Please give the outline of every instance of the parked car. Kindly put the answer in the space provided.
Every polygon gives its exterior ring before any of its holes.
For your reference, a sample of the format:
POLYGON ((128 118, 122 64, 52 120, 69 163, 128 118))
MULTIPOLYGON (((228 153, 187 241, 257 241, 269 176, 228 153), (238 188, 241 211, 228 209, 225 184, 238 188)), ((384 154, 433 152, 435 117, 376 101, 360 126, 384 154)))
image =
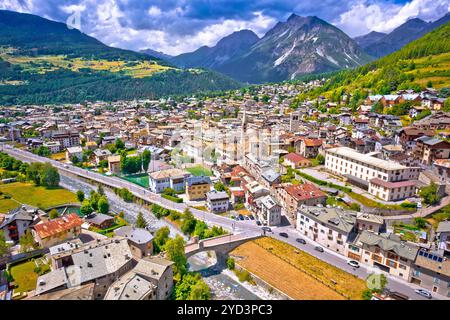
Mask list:
POLYGON ((256 220, 256 224, 259 226, 261 226, 261 222, 258 220, 256 220))
POLYGON ((245 220, 250 220, 249 216, 244 216, 245 220))
POLYGON ((254 220, 255 219, 253 215, 251 215, 249 216, 250 220, 254 220))
POLYGON ((358 262, 354 260, 350 260, 346 263, 349 265, 355 268, 359 268, 360 266, 358 262))
POLYGON ((287 233, 283 232, 279 233, 280 236, 286 238, 288 238, 289 237, 287 233))
POLYGON ((429 299, 433 298, 432 297, 431 293, 428 291, 424 289, 415 289, 415 292, 420 295, 429 299))
POLYGON ((422 208, 422 204, 419 200, 419 202, 417 202, 417 207, 418 209, 422 208))
POLYGON ((324 252, 324 249, 322 247, 318 246, 317 245, 314 249, 319 252, 324 252))
POLYGON ((244 218, 242 214, 239 214, 238 219, 240 220, 244 220, 244 218))
POLYGON ((297 238, 296 240, 297 242, 302 244, 306 244, 306 241, 305 240, 301 238, 297 238))
POLYGON ((271 228, 269 227, 263 226, 261 229, 264 231, 268 232, 272 232, 271 228))

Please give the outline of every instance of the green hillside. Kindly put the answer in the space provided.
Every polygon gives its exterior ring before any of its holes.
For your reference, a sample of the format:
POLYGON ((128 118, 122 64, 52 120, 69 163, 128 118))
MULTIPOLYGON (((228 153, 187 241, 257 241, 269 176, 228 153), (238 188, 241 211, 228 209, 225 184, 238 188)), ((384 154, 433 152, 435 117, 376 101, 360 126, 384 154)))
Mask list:
POLYGON ((32 15, 0 10, 0 104, 75 103, 87 100, 100 100, 109 101, 140 98, 158 98, 162 96, 188 94, 203 91, 214 91, 238 88, 240 84, 228 77, 218 73, 200 69, 178 69, 159 59, 145 54, 109 47, 75 29, 69 29, 63 24, 32 15))
POLYGON ((431 85, 437 89, 450 86, 450 22, 417 39, 397 51, 387 56, 352 70, 345 70, 332 75, 323 87, 317 88, 298 98, 302 99, 306 97, 316 97, 321 94, 329 98, 336 97, 345 92, 355 94, 360 97, 368 93, 379 94, 387 94, 398 89, 414 89, 419 90, 431 85))

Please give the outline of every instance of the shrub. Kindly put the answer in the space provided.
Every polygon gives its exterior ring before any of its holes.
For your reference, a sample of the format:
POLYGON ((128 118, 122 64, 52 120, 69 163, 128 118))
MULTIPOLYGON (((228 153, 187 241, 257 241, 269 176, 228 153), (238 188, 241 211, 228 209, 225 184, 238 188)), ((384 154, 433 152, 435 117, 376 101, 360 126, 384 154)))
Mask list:
POLYGON ((161 196, 166 199, 176 203, 182 203, 183 201, 183 199, 181 198, 175 197, 177 196, 173 196, 166 194, 162 194, 161 196))
POLYGON ((227 266, 228 269, 230 270, 234 270, 235 268, 235 260, 231 257, 229 257, 226 262, 227 266))

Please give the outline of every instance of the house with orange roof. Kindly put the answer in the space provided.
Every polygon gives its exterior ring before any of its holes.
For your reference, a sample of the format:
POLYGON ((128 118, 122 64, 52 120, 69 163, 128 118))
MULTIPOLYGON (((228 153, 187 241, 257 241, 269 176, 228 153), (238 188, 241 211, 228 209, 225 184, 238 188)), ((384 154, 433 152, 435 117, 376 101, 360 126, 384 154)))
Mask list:
POLYGON ((71 239, 77 238, 81 232, 81 226, 83 223, 83 221, 77 214, 73 213, 55 219, 36 224, 33 228, 33 234, 35 239, 42 247, 47 248, 71 239))
POLYGON ((285 211, 292 219, 296 219, 297 212, 301 205, 311 206, 315 206, 318 204, 326 205, 327 194, 314 185, 310 183, 306 183, 304 184, 295 185, 291 184, 282 184, 278 185, 275 189, 275 194, 276 198, 281 205, 285 210, 285 211))
POLYGON ((295 147, 296 153, 297 153, 306 158, 314 158, 318 156, 319 150, 322 145, 323 141, 321 139, 311 138, 299 138, 295 143, 295 147))
POLYGON ((292 169, 296 169, 311 166, 311 161, 300 155, 296 153, 290 153, 285 156, 284 155, 283 165, 291 167, 292 169))

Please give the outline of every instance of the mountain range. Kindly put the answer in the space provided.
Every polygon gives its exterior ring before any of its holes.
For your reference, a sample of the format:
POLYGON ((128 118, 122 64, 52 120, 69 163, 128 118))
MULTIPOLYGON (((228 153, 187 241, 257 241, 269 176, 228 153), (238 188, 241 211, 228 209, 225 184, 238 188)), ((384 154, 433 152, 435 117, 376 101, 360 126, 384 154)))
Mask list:
POLYGON ((370 61, 370 57, 360 49, 356 42, 339 29, 315 16, 303 17, 293 14, 284 22, 279 22, 260 39, 252 31, 244 30, 234 33, 222 39, 213 47, 202 47, 193 52, 179 55, 168 60, 179 67, 207 67, 225 74, 240 81, 250 83, 274 82, 292 79, 303 74, 326 72, 346 68, 354 68, 370 61))
POLYGON ((213 71, 201 69, 179 69, 156 57, 141 53, 110 47, 76 29, 69 29, 65 24, 48 20, 38 16, 3 10, 0 10, 0 104, 66 103, 99 100, 109 101, 126 99, 145 98, 155 99, 164 96, 190 94, 201 91, 215 91, 239 88, 241 84, 222 74, 213 71))
POLYGON ((440 26, 450 21, 450 13, 448 13, 441 18, 433 22, 426 22, 418 18, 410 19, 389 33, 385 34, 373 31, 366 35, 354 38, 354 39, 367 54, 377 58, 382 57, 400 49, 401 48, 412 41, 417 39, 440 26))

